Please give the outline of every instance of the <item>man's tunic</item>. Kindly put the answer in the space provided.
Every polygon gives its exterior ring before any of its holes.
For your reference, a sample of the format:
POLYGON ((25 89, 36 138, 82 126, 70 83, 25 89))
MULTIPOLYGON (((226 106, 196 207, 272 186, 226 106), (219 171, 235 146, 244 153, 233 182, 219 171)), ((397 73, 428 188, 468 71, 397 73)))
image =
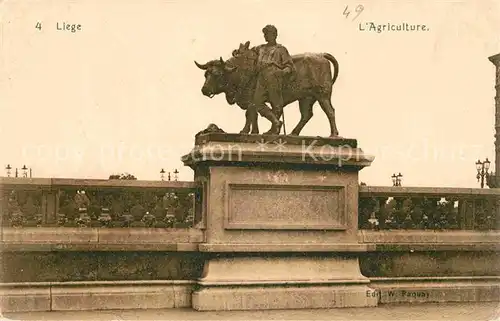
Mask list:
POLYGON ((265 44, 253 48, 258 54, 257 66, 259 71, 254 98, 254 103, 261 105, 268 99, 273 104, 279 105, 279 107, 283 107, 283 99, 282 95, 283 81, 296 71, 291 57, 286 48, 279 44, 273 45, 265 44), (286 66, 290 68, 290 73, 288 74, 283 70, 286 66))

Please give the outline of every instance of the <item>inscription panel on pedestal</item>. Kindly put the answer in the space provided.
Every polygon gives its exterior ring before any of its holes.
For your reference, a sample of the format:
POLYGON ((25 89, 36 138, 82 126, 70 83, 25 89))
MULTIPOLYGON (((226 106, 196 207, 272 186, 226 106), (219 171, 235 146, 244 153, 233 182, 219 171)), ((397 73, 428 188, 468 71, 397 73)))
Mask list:
POLYGON ((309 230, 346 230, 346 190, 344 186, 293 185, 247 184, 239 184, 227 183, 225 194, 225 229, 232 229, 309 230))

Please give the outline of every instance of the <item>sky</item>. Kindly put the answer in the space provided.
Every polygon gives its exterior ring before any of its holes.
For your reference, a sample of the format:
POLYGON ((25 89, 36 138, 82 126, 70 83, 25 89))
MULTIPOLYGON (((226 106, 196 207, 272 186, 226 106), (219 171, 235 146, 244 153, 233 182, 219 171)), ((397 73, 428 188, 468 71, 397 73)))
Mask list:
MULTIPOLYGON (((161 167, 168 172, 178 168, 180 180, 193 180, 193 171, 180 161, 181 156, 190 152, 194 144, 194 135, 212 122, 227 132, 238 132, 244 126, 244 110, 227 104, 223 94, 210 99, 201 94, 204 77, 193 61, 204 62, 221 57, 228 59, 233 49, 248 40, 254 45, 263 43, 262 28, 269 23, 278 27, 278 42, 286 46, 290 53, 327 52, 335 56, 340 65, 339 77, 333 88, 332 103, 336 110, 337 126, 342 137, 355 138, 366 153, 375 156, 374 163, 360 172, 360 180, 370 185, 392 185, 391 174, 402 172, 404 186, 478 187, 474 161, 488 157, 494 163, 494 96, 495 66, 486 58, 500 52, 500 2, 495 0, 467 1, 386 1, 382 0, 348 1, 164 1, 156 0, 140 1, 82 0, 64 1, 0 1, 1 50, 0 68, 0 166, 32 167, 34 177, 108 178, 109 174, 127 172, 145 180, 159 180, 161 167), (359 25, 374 24, 403 23, 427 25, 428 31, 414 32, 384 32, 360 31, 359 25), (64 23, 82 25, 79 31, 56 30, 64 23), (353 21, 355 11, 360 4, 364 8, 353 21)), ((313 117, 300 134, 329 136, 328 119, 316 104, 313 117)), ((299 120, 298 102, 285 107, 286 126, 291 129, 299 120)), ((261 131, 267 130, 270 124, 264 119, 259 119, 261 131)))

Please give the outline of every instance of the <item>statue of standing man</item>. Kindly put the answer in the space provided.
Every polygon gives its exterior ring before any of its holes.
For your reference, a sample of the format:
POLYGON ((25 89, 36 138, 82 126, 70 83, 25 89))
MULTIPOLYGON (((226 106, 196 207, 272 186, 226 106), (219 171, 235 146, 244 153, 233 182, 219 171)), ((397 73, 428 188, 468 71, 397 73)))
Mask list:
POLYGON ((257 67, 258 73, 256 86, 253 101, 256 111, 264 117, 271 121, 272 125, 271 129, 266 133, 271 134, 279 134, 281 129, 282 123, 280 119, 283 113, 283 108, 285 104, 283 100, 283 85, 288 78, 292 77, 295 73, 295 68, 291 57, 287 49, 282 45, 276 42, 278 32, 276 27, 272 25, 267 25, 262 30, 267 43, 253 48, 258 54, 257 67), (267 99, 271 103, 272 111, 265 103, 267 99))

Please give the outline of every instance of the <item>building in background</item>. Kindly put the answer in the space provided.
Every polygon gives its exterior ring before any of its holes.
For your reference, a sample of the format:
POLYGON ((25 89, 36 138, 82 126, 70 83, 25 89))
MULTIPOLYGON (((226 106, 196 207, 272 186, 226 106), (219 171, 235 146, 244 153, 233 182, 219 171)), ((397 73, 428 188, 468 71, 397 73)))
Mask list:
POLYGON ((496 92, 495 99, 495 131, 496 129, 495 138, 495 172, 487 178, 487 183, 490 188, 500 188, 500 53, 488 58, 494 64, 496 68, 495 85, 496 92))

